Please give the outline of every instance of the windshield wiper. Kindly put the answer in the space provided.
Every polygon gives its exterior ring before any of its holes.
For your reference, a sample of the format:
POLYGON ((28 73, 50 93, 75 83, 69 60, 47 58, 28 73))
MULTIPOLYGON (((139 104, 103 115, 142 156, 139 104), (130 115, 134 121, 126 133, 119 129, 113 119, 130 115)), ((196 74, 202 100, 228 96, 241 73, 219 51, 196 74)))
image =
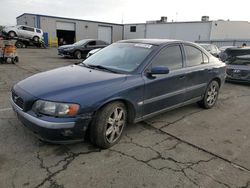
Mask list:
POLYGON ((103 66, 101 65, 88 65, 90 64, 86 65, 85 63, 86 66, 91 68, 104 70, 114 73, 118 73, 118 72, 111 69, 103 66))

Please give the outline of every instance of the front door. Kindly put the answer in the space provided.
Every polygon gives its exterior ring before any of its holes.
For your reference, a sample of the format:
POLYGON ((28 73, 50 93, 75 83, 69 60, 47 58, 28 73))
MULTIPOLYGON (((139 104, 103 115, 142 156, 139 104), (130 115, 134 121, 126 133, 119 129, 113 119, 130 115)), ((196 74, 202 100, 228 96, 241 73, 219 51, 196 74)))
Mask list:
POLYGON ((182 51, 180 45, 176 44, 174 45, 168 46, 164 48, 155 56, 150 65, 148 69, 149 71, 153 67, 157 67, 164 66, 170 69, 169 74, 161 75, 154 75, 151 77, 146 74, 144 76, 145 84, 145 88, 143 106, 143 112, 144 116, 148 116, 153 115, 158 112, 165 110, 165 109, 173 107, 182 103, 184 99, 185 89, 185 73, 183 69, 183 58, 182 51))

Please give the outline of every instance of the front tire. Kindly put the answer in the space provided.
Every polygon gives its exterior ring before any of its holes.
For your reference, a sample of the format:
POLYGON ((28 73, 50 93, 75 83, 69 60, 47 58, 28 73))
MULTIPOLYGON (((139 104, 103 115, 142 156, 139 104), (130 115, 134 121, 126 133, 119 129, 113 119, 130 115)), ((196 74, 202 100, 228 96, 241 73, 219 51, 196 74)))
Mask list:
POLYGON ((199 106, 204 107, 202 108, 208 109, 212 108, 216 103, 218 98, 219 92, 220 86, 219 88, 219 83, 215 80, 213 80, 208 86, 205 93, 204 98, 200 101, 198 102, 199 106))
POLYGON ((117 143, 118 143, 121 138, 123 131, 126 126, 127 122, 127 112, 126 108, 124 104, 120 102, 114 102, 109 104, 104 107, 98 112, 97 113, 95 118, 91 125, 90 130, 90 139, 93 144, 98 146, 98 147, 106 149, 111 147, 117 143))
POLYGON ((17 34, 13 31, 10 31, 8 34, 8 35, 10 38, 14 38, 16 35, 17 34))
POLYGON ((74 52, 74 57, 77 59, 81 59, 82 57, 82 55, 80 51, 78 50, 74 52))

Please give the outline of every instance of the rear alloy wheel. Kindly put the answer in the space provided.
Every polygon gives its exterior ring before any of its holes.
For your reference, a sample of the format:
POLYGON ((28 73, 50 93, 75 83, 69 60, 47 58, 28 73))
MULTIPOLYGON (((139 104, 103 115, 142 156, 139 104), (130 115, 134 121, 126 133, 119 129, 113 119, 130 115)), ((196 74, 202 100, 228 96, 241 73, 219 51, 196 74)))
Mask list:
POLYGON ((126 108, 124 104, 120 102, 113 102, 115 103, 111 103, 106 106, 98 113, 96 118, 92 124, 90 128, 90 138, 93 144, 94 144, 102 148, 108 148, 112 146, 117 143, 120 139, 122 135, 125 125, 126 127, 127 121, 127 112, 126 108))
POLYGON ((33 39, 36 43, 37 42, 39 41, 39 37, 38 36, 34 36, 33 39))
POLYGON ((215 105, 218 98, 219 92, 219 85, 217 81, 213 80, 208 86, 205 93, 203 100, 199 101, 198 105, 199 104, 202 107, 208 109, 212 108, 215 105))
POLYGON ((10 31, 8 34, 9 37, 12 38, 16 36, 16 33, 14 31, 10 31))
POLYGON ((23 48, 23 44, 24 45, 22 42, 18 41, 17 41, 15 45, 17 48, 23 48))
POLYGON ((77 59, 81 59, 82 57, 82 55, 80 51, 75 51, 74 53, 74 57, 77 59))

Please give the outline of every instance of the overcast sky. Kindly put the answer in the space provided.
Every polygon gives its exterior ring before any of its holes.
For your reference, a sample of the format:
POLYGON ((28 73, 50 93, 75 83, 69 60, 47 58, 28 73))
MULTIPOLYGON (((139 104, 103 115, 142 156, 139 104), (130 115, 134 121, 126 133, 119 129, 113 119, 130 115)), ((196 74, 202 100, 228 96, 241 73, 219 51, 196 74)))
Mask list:
POLYGON ((209 0, 205 1, 195 0, 0 0, 0 25, 16 25, 16 17, 24 13, 44 14, 49 15, 66 17, 108 22, 119 23, 130 23, 143 23, 148 20, 156 20, 160 18, 160 16, 167 16, 169 21, 199 21, 202 15, 208 15, 213 20, 221 19, 228 20, 239 20, 250 21, 250 14, 249 10, 250 0, 244 0, 233 1, 225 0, 209 0))

